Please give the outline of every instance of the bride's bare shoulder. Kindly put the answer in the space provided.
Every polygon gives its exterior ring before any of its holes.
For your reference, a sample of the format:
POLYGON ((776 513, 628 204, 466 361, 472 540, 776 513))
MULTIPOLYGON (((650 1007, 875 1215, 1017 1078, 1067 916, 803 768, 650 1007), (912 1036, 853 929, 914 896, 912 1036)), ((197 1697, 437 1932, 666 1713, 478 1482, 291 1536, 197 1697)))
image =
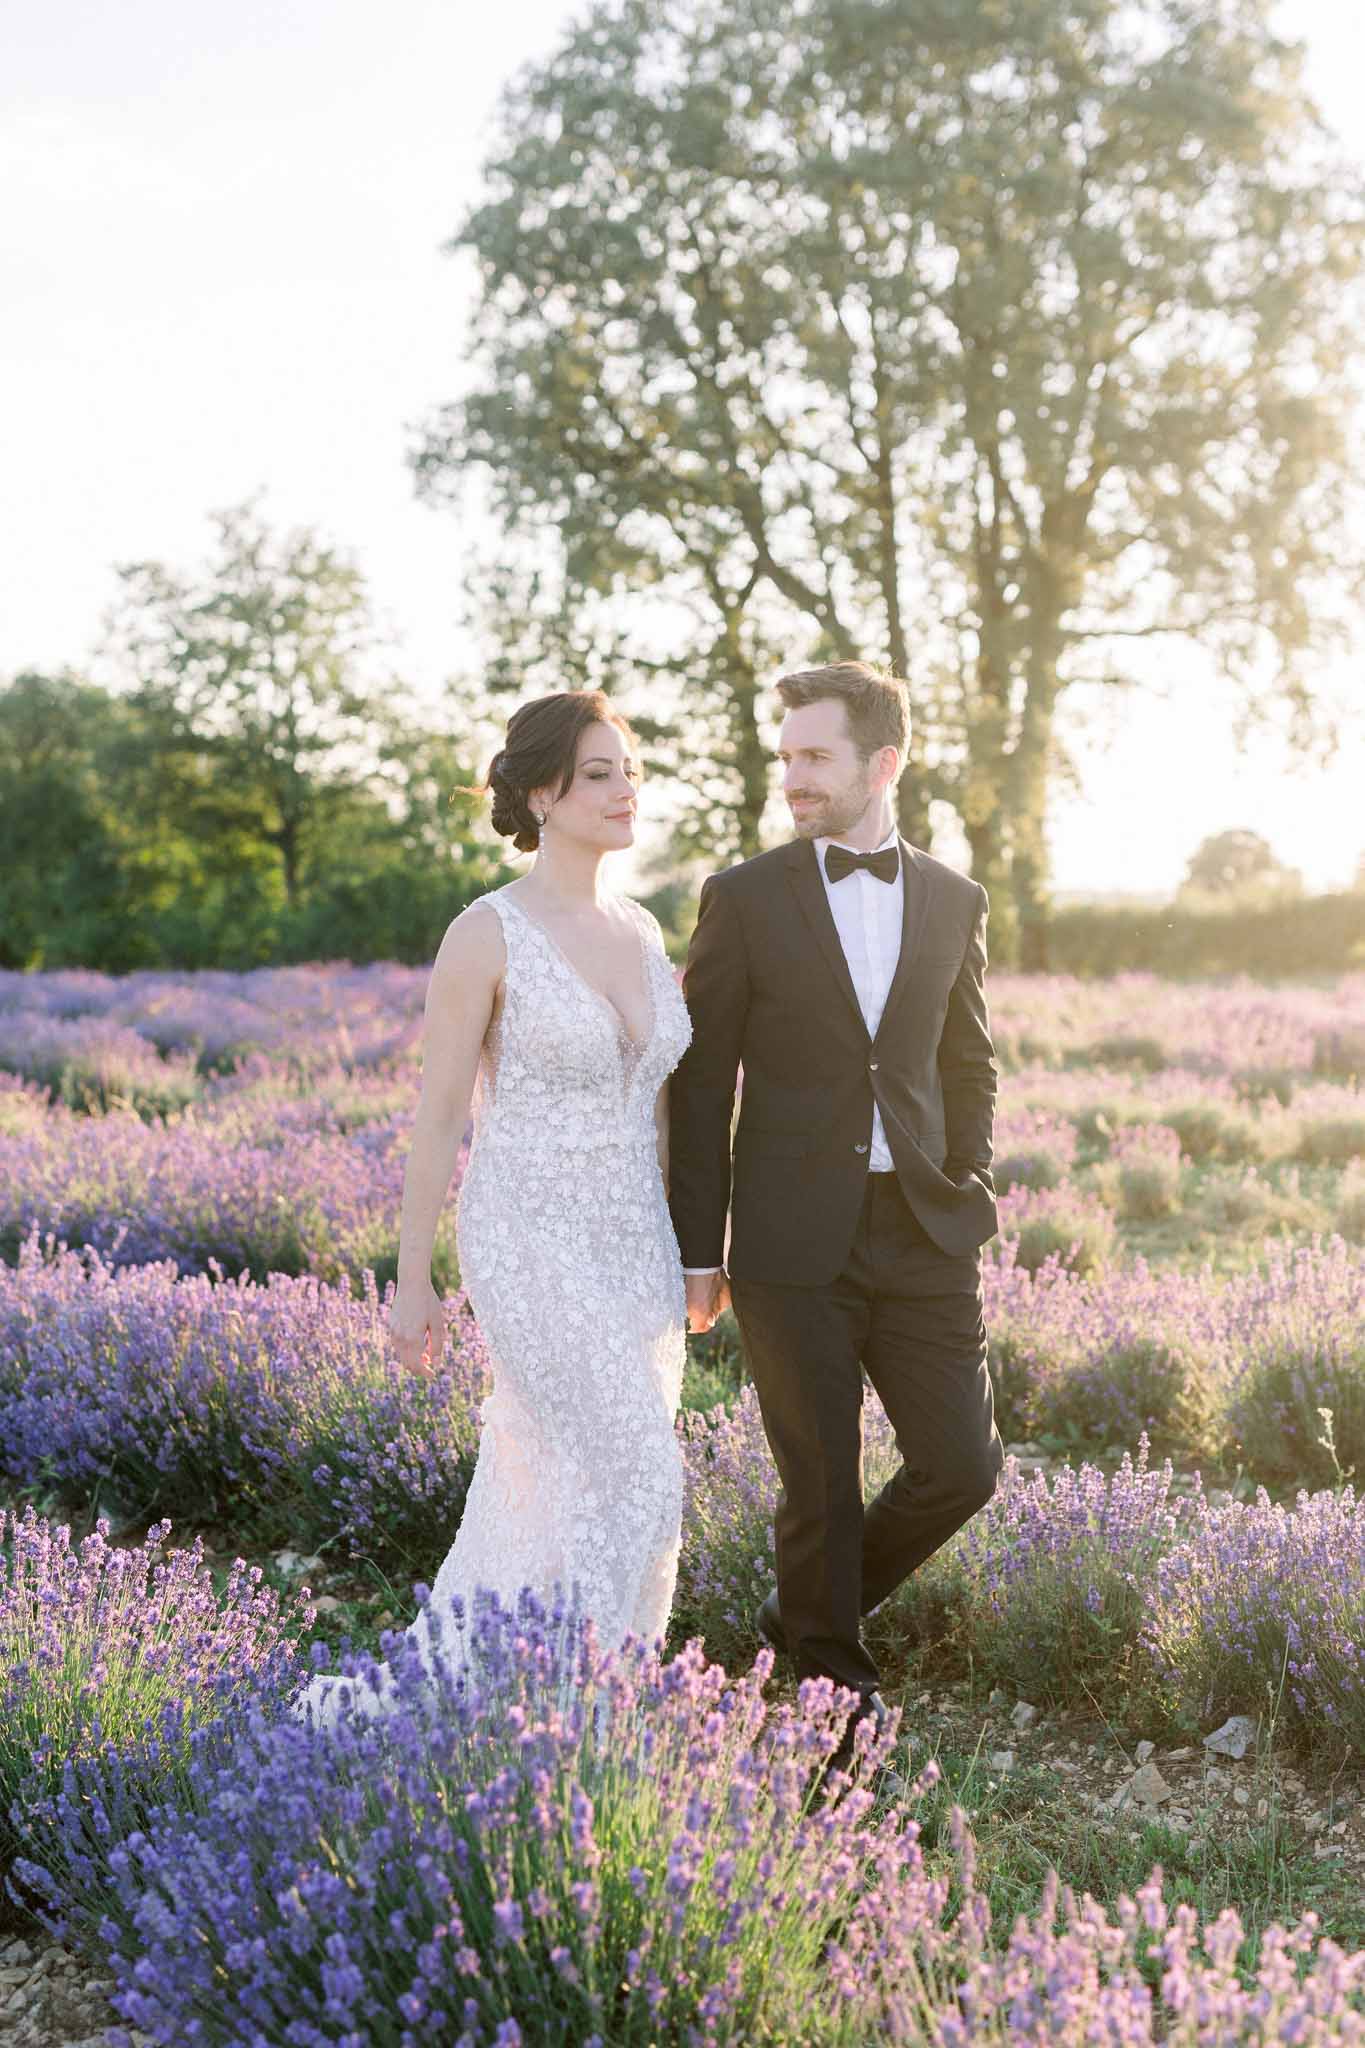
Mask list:
POLYGON ((493 983, 501 976, 506 960, 506 949, 500 916, 486 895, 466 906, 448 925, 433 965, 433 977, 467 984, 471 978, 493 983))

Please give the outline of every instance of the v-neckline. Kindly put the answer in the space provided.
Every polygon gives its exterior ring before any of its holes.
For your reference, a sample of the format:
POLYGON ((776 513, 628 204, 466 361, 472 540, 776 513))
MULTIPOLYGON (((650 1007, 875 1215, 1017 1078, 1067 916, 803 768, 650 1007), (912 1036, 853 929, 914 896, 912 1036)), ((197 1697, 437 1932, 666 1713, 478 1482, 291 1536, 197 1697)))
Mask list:
POLYGON ((641 967, 649 1018, 645 1037, 640 1041, 634 1037, 617 1005, 588 979, 569 957, 544 924, 521 906, 516 899, 503 892, 505 900, 510 901, 522 917, 539 932, 570 973, 590 995, 594 997, 615 1021, 620 1035, 636 1054, 637 1059, 642 1056, 653 1037, 657 1011, 650 971, 650 965, 641 930, 632 915, 631 920, 641 967))

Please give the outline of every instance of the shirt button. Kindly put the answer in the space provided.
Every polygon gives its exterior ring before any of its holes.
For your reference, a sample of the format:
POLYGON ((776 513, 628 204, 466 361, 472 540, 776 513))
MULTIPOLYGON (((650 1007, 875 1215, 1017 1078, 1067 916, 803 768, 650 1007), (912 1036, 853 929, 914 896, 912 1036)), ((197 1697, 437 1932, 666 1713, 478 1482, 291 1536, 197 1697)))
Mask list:
POLYGON ((853 1148, 857 1154, 864 1154, 869 1152, 870 1148, 869 1143, 855 1143, 853 1148))

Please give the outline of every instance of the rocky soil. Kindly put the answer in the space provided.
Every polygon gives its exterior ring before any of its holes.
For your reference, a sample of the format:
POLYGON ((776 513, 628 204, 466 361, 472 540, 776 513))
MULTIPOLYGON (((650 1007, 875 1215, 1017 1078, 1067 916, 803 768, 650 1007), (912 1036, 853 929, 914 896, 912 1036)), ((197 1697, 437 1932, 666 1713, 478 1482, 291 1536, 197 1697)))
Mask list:
MULTIPOLYGON (((119 2024, 106 1996, 115 1981, 72 1954, 38 1929, 21 1935, 0 1936, 0 2036, 8 2048, 108 2048, 108 2029, 119 2024)), ((133 2043, 149 2043, 150 2037, 130 2029, 133 2043)))

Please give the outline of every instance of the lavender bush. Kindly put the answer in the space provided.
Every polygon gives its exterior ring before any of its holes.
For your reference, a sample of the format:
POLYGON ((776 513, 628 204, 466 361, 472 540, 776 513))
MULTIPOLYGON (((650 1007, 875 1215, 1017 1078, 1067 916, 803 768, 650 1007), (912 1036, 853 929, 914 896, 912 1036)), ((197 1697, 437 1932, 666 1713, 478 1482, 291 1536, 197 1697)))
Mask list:
POLYGON ((1264 1269, 1230 1284, 1227 1301, 1229 1346, 1238 1364, 1229 1398, 1227 1427, 1251 1470, 1266 1481, 1303 1480, 1321 1487, 1339 1477, 1338 1458, 1348 1474, 1365 1472, 1365 1260, 1339 1238, 1291 1250, 1271 1249, 1264 1269), (1321 1409, 1332 1410, 1336 1446, 1330 1453, 1322 1442, 1321 1409))
POLYGON ((1233 1242, 1263 1244, 1270 1237, 1290 1235, 1301 1239, 1323 1234, 1339 1213, 1325 1204, 1321 1194, 1305 1189, 1299 1168, 1293 1166, 1270 1172, 1249 1165, 1240 1170, 1214 1168, 1205 1175, 1193 1206, 1198 1223, 1207 1231, 1233 1242))
POLYGON ((1067 1178, 1075 1162, 1078 1146, 1076 1126, 1067 1118, 1035 1108, 1012 1109, 1006 1106, 996 1119, 993 1176, 1001 1192, 1018 1185, 1038 1189, 1055 1187, 1067 1178))
POLYGON ((15 1270, 0 1267, 0 1472, 17 1485, 53 1484, 73 1502, 103 1491, 129 1519, 165 1513, 202 1520, 220 1518, 314 1548, 343 1546, 420 1574, 445 1552, 458 1524, 477 1446, 478 1408, 489 1384, 486 1351, 463 1295, 448 1296, 445 1369, 431 1379, 408 1374, 393 1357, 372 1275, 357 1299, 350 1289, 276 1275, 263 1287, 245 1279, 178 1278, 168 1264, 117 1269, 93 1252, 56 1251, 50 1258, 30 1239, 15 1270))
POLYGON ((1034 1700, 1064 1701, 1088 1694, 1119 1712, 1147 1685, 1140 1650, 1145 1580, 1180 1530, 1183 1505, 1171 1494, 1172 1467, 1148 1470, 1148 1442, 1141 1438, 1136 1462, 1129 1453, 1111 1476, 1090 1465, 1024 1478, 1015 1457, 1008 1457, 996 1492, 980 1512, 875 1612, 872 1639, 889 1646, 906 1627, 919 1632, 921 1604, 931 1600, 948 1628, 937 1649, 956 1668, 1013 1688, 1034 1700))
MULTIPOLYGON (((118 1981, 115 2008, 159 2042, 415 2043, 737 2041, 777 2037, 798 2011, 848 2042, 877 1974, 854 2006, 820 1966, 869 1893, 872 1907, 919 1866, 916 1830, 901 1808, 872 1820, 872 1796, 856 1781, 888 1757, 896 1731, 862 1732, 863 1758, 842 1793, 811 1809, 812 1784, 836 1742, 850 1698, 825 1682, 805 1686, 799 1704, 768 1709, 761 1694, 771 1655, 734 1682, 693 1647, 666 1665, 638 1644, 611 1660, 525 1594, 516 1616, 490 1602, 475 1619, 480 1674, 473 1688, 424 1681, 414 1660, 398 1660, 399 1712, 377 1727, 357 1714, 321 1738, 300 1722, 259 1714, 244 1732, 206 1748, 181 1793, 125 1840, 102 1838, 118 1791, 98 1769, 69 1773, 65 1796, 35 1818, 25 1880, 48 1895, 48 1922, 70 1937, 105 1941, 118 1981)), ((359 1695, 374 1660, 352 1660, 359 1695)))
POLYGON ((1299 1156, 1309 1162, 1342 1165, 1365 1157, 1365 1107, 1349 1113, 1312 1114, 1306 1111, 1300 1111, 1299 1156))
MULTIPOLYGON (((1312 1053, 1312 1070, 1316 1074, 1359 1082, 1365 1075, 1365 1022, 1358 1014, 1348 1015, 1346 1003, 1341 1002, 1341 1016, 1315 1035, 1312 1053)), ((1360 979, 1357 975, 1349 986, 1358 989, 1360 979)))
POLYGON ((174 1053, 161 1057, 153 1044, 135 1030, 102 1017, 74 1021, 30 1011, 0 1011, 0 1066, 40 1085, 54 1100, 81 1112, 102 1112, 117 1103, 145 1116, 162 1116, 193 1100, 199 1086, 194 1060, 174 1053))
POLYGON ((1347 975, 1331 989, 1270 988, 1242 979, 1215 986, 1164 982, 1147 973, 1123 973, 1107 980, 1081 982, 1068 976, 1027 976, 997 973, 992 980, 992 1026, 1009 1058, 1026 1061, 1045 1056, 1046 1065, 1115 1063, 1145 1068, 1161 1065, 1214 1079, 1227 1076, 1261 1087, 1266 1076, 1324 1074, 1348 1079, 1365 1071, 1365 974, 1347 975))
POLYGON ((276 1149, 295 1143, 300 1136, 338 1137, 363 1131, 372 1142, 390 1143, 409 1128, 421 1079, 414 1066, 386 1064, 378 1069, 353 1069, 337 1057, 302 1074, 257 1053, 243 1059, 232 1073, 207 1085, 199 1101, 180 1118, 180 1128, 207 1130, 220 1140, 276 1149))
POLYGON ((1129 1125, 1115 1135, 1108 1163, 1116 1177, 1120 1211, 1127 1220, 1150 1221, 1175 1213, 1180 1207, 1182 1154, 1177 1133, 1164 1123, 1129 1125))
POLYGON ((311 1624, 311 1609, 302 1593, 286 1611, 273 1591, 261 1585, 261 1569, 237 1560, 220 1595, 202 1558, 202 1543, 163 1554, 171 1523, 156 1524, 136 1550, 110 1546, 106 1519, 75 1548, 69 1527, 54 1527, 29 1508, 20 1518, 0 1509, 0 1869, 7 1864, 17 1842, 15 1808, 58 1787, 67 1762, 145 1743, 168 1703, 182 1706, 179 1757, 192 1728, 213 1717, 218 1698, 260 1676, 273 1682, 295 1664, 290 1632, 311 1624))
POLYGON ((1194 1522, 1180 1543, 1156 1562, 1147 1594, 1143 1636, 1169 1703, 1205 1724, 1239 1710, 1277 1720, 1306 1748, 1330 1737, 1359 1754, 1365 1747, 1365 1505, 1349 1486, 1337 1492, 1300 1493, 1293 1508, 1273 1504, 1262 1487, 1253 1502, 1210 1507, 1202 1498, 1193 1505, 1194 1522))
POLYGON ((36 1083, 0 1068, 0 1136, 35 1135, 41 1131, 48 1119, 49 1104, 46 1092, 36 1083))
POLYGON ((1244 1930, 1231 1910, 1202 1930, 1191 1907, 1167 1905, 1160 1868, 1110 1915, 1049 1875, 1037 1908, 996 1940, 964 1814, 952 1809, 947 1867, 927 1867, 912 1809, 938 1776, 931 1762, 903 1798, 879 1805, 872 1789, 896 1735, 862 1728, 854 1772, 812 1799, 849 1696, 809 1682, 795 1705, 764 1705, 769 1654, 734 1682, 692 1648, 666 1665, 636 1644, 607 1659, 524 1596, 516 1617, 488 1607, 477 1620, 481 1681, 464 1691, 400 1664, 401 1711, 378 1727, 356 1716, 325 1737, 263 1709, 205 1731, 174 1799, 135 1809, 115 1755, 69 1767, 61 1795, 34 1805, 23 1872, 52 1931, 108 1957, 119 2015, 160 2044, 292 2043, 292 2048, 537 2048, 798 2041, 839 2048, 865 2044, 1171 2044, 1360 2042, 1363 1955, 1350 1957, 1317 1933, 1316 1915, 1265 1932, 1250 1983, 1237 1974, 1244 1930))
MULTIPOLYGON (((123 1266, 170 1258, 185 1273, 206 1272, 214 1259, 226 1270, 264 1280, 269 1273, 310 1273, 327 1280, 359 1275, 366 1266, 386 1278, 394 1272, 407 1132, 392 1127, 340 1136, 299 1134, 289 1146, 235 1143, 206 1128, 148 1125, 129 1112, 112 1112, 98 1119, 66 1117, 39 1133, 0 1135, 0 1249, 11 1262, 31 1229, 99 1250, 123 1266)), ((438 1225, 432 1272, 449 1285, 457 1269, 451 1204, 438 1225)))
POLYGON ((1204 1088, 1188 1099, 1166 1104, 1160 1111, 1160 1119, 1177 1137, 1180 1150, 1195 1162, 1226 1161, 1239 1163, 1259 1161, 1275 1148, 1275 1133, 1283 1128, 1283 1119, 1275 1119, 1269 1111, 1213 1095, 1204 1088))
POLYGON ((357 968, 344 961, 242 971, 212 970, 172 974, 154 969, 116 977, 81 969, 33 975, 0 969, 0 1017, 103 1020, 131 1031, 162 1053, 190 1052, 204 1075, 227 1071, 252 1053, 265 1052, 304 1072, 339 1055, 356 1068, 379 1065, 409 1052, 418 1032, 426 977, 424 970, 384 962, 357 968))
POLYGON ((1152 1266, 1142 1258, 1085 1279, 1051 1264, 1030 1276, 1005 1244, 984 1265, 987 1315, 1004 1430, 1023 1435, 1041 1431, 1090 1447, 1132 1444, 1145 1428, 1156 1452, 1193 1461, 1246 1462, 1263 1475, 1330 1481, 1335 1469, 1319 1445, 1318 1407, 1331 1404, 1339 1415, 1338 1442, 1348 1463, 1357 1457, 1365 1437, 1358 1419, 1365 1260, 1338 1238, 1289 1250, 1268 1247, 1263 1269, 1220 1280, 1208 1266, 1194 1271, 1152 1266))
POLYGON ((1157 1453, 1201 1458, 1223 1448, 1223 1406, 1228 1371, 1225 1294, 1209 1274, 1152 1268, 1143 1258, 1085 1279, 1053 1263, 1030 1275, 1005 1248, 983 1268, 992 1358, 1004 1410, 1003 1428, 1026 1435, 1041 1431, 1094 1448, 1133 1444, 1144 1430, 1157 1453))
POLYGON ((1094 1196, 1068 1183, 1056 1188, 1037 1191, 1019 1186, 999 1198, 1000 1240, 1014 1243, 1018 1265, 1035 1272, 1049 1261, 1058 1261, 1083 1274, 1099 1271, 1113 1255, 1116 1244, 1115 1222, 1109 1210, 1094 1196))
POLYGON ((1128 1330, 1099 1356, 1075 1362, 1069 1370, 1051 1375, 1036 1397, 1031 1414, 1043 1434, 1083 1446, 1114 1450, 1142 1435, 1160 1455, 1200 1458, 1221 1452, 1225 1443, 1221 1390, 1213 1355, 1193 1331, 1163 1333, 1128 1330))

